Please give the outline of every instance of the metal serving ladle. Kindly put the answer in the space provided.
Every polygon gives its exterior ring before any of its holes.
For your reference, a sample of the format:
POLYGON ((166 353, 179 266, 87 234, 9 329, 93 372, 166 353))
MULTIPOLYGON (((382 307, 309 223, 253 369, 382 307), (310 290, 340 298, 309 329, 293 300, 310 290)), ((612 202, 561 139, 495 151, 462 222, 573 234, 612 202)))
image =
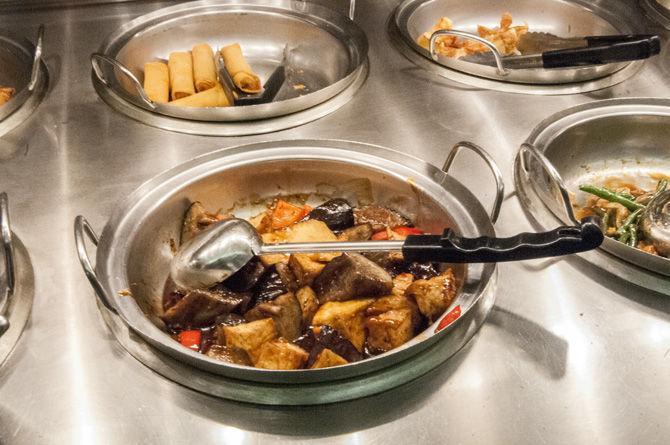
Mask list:
POLYGON ((400 251, 406 261, 457 263, 482 263, 512 261, 557 256, 581 252, 597 248, 603 241, 604 237, 597 221, 592 218, 586 218, 577 226, 563 226, 551 231, 539 233, 522 233, 509 238, 482 237, 476 238, 462 238, 447 228, 442 235, 410 235, 404 240, 346 242, 321 242, 264 244, 259 234, 251 224, 243 219, 231 218, 212 225, 181 246, 171 263, 171 277, 179 289, 193 289, 210 287, 226 279, 240 269, 256 255, 332 252, 377 252, 400 251))
POLYGON ((666 256, 670 256, 670 189, 660 193, 651 200, 647 205, 642 215, 641 229, 647 238, 652 241, 654 247, 659 254, 666 256))

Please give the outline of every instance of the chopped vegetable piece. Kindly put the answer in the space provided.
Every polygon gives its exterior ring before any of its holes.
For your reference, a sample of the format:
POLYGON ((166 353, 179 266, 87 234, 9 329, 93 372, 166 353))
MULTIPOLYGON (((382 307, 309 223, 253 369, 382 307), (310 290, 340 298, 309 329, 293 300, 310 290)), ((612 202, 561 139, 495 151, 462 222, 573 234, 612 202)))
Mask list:
POLYGON ((187 330, 179 333, 178 338, 179 342, 184 346, 197 352, 200 350, 201 336, 201 330, 187 330))
POLYGON ((605 188, 592 186, 593 185, 580 185, 580 190, 594 195, 611 202, 619 203, 631 211, 645 208, 645 206, 635 202, 628 198, 605 188))
POLYGON ((389 230, 385 229, 383 230, 382 230, 373 234, 371 238, 373 240, 388 240, 389 238, 388 231, 389 230))
POLYGON ((276 205, 272 213, 271 226, 273 230, 284 228, 299 221, 310 212, 310 208, 296 206, 283 200, 279 200, 276 205))
POLYGON ((402 227, 397 227, 393 229, 392 230, 398 234, 405 237, 411 235, 420 235, 424 233, 422 230, 413 227, 401 226, 402 227))
POLYGON ((622 235, 624 233, 628 230, 630 230, 631 225, 636 224, 637 220, 643 209, 638 209, 630 214, 623 222, 620 228, 615 232, 619 235, 622 235))

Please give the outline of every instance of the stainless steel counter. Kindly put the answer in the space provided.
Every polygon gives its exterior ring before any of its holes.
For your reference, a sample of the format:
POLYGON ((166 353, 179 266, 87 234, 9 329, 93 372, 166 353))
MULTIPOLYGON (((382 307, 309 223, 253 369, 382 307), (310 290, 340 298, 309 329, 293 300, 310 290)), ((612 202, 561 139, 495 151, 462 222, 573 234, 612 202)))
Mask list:
MULTIPOLYGON (((553 112, 587 101, 612 97, 669 96, 670 61, 666 50, 632 79, 606 90, 575 96, 530 96, 478 90, 437 78, 415 67, 390 45, 385 23, 396 2, 389 0, 360 1, 357 19, 370 37, 370 77, 355 97, 338 111, 300 128, 254 137, 212 138, 172 133, 143 125, 113 111, 96 96, 91 83, 88 56, 112 30, 133 17, 157 8, 159 3, 126 3, 17 13, 0 17, 3 26, 32 37, 39 23, 46 24, 45 57, 51 76, 50 92, 31 120, 0 139, 0 189, 9 193, 14 230, 29 251, 34 266, 36 290, 32 318, 11 356, 0 370, 0 443, 261 443, 268 442, 379 443, 667 443, 670 431, 670 299, 633 286, 601 273, 577 258, 500 265, 498 300, 490 318, 475 338, 447 363, 417 381, 378 396, 343 404, 306 408, 268 408, 219 400, 181 387, 157 375, 127 354, 108 331, 75 255, 72 227, 74 217, 82 212, 99 231, 117 202, 151 176, 193 157, 220 148, 261 140, 303 138, 340 138, 385 145, 440 165, 450 145, 465 138, 488 148, 504 170, 508 194, 497 229, 501 235, 531 229, 512 190, 512 164, 518 146, 536 124, 553 112)), ((473 187, 486 203, 493 193, 479 163, 466 156, 454 174, 473 187)), ((625 13, 638 17, 643 14, 635 1, 616 3, 625 13)), ((646 21, 648 30, 668 36, 659 25, 646 21)))

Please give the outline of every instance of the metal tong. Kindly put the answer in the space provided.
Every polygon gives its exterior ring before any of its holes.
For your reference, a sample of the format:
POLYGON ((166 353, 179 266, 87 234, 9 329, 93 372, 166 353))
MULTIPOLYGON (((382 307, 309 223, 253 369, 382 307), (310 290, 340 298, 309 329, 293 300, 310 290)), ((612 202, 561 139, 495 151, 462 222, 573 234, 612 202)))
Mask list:
POLYGON ((288 45, 285 45, 281 62, 268 78, 263 86, 263 91, 259 93, 253 94, 245 93, 237 88, 224 64, 223 59, 217 50, 217 65, 219 77, 225 88, 226 94, 229 95, 228 100, 237 105, 254 105, 268 103, 272 102, 283 85, 285 83, 289 52, 288 45))

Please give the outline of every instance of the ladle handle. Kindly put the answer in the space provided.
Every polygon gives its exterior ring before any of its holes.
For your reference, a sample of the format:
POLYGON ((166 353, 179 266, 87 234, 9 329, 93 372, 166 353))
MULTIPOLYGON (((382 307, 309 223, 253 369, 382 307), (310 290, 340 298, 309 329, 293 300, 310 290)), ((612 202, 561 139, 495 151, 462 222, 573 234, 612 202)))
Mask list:
POLYGON ((104 289, 97 276, 89 258, 86 247, 85 238, 88 237, 91 242, 96 246, 98 245, 98 238, 89 223, 82 215, 78 215, 75 219, 74 228, 75 243, 79 260, 84 271, 100 302, 109 310, 114 313, 118 313, 110 302, 104 289))
POLYGON ((597 219, 589 217, 584 219, 579 226, 563 226, 548 232, 536 233, 523 233, 507 238, 482 237, 476 238, 463 238, 448 229, 441 235, 408 235, 402 250, 404 258, 409 261, 429 261, 449 263, 486 263, 514 261, 559 256, 587 251, 598 247, 605 240, 597 219))
POLYGON ((131 70, 120 62, 109 56, 98 53, 93 53, 90 57, 91 65, 94 73, 99 82, 109 88, 111 88, 110 82, 106 79, 100 66, 101 61, 113 66, 115 68, 122 72, 131 82, 136 90, 142 102, 148 106, 152 110, 156 109, 156 104, 147 96, 141 83, 131 70))
POLYGON ((625 36, 613 43, 613 36, 605 37, 601 42, 595 37, 586 38, 589 46, 584 48, 577 48, 549 51, 542 53, 543 68, 558 68, 597 65, 644 59, 651 57, 660 53, 661 45, 659 37, 655 35, 642 35, 640 36, 625 36))
POLYGON ((12 242, 12 236, 9 217, 8 202, 7 194, 4 192, 0 194, 0 237, 2 241, 2 247, 4 258, 6 287, 0 295, 0 336, 5 333, 10 326, 8 319, 5 316, 9 303, 9 299, 13 293, 15 282, 15 267, 12 242))

